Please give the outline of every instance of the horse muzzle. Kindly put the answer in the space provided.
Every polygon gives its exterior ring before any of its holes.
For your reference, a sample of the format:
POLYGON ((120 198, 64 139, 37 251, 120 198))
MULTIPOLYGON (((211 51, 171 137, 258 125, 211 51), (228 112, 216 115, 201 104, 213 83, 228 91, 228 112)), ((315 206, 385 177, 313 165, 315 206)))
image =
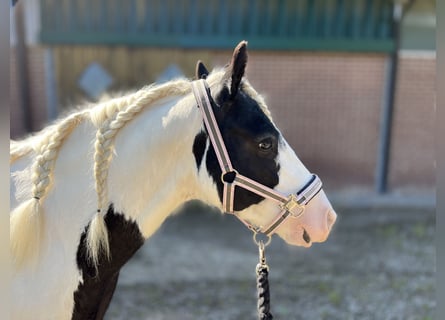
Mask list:
MULTIPOLYGON (((315 242, 322 242, 326 241, 336 220, 337 216, 323 190, 320 190, 303 209, 303 211, 296 214, 291 214, 287 220, 282 225, 277 228, 276 233, 282 237, 286 242, 292 245, 296 245, 306 247, 310 247, 315 242)), ((299 207, 297 210, 301 210, 299 207)))

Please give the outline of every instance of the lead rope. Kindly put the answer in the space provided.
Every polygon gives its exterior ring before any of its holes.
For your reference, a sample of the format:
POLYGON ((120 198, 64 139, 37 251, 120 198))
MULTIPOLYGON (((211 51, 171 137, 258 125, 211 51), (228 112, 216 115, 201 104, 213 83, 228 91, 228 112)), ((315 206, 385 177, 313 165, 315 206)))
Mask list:
POLYGON ((257 241, 255 232, 254 237, 254 242, 258 245, 259 253, 259 262, 256 267, 257 283, 257 291, 258 301, 257 305, 258 311, 258 320, 270 320, 274 318, 270 312, 270 291, 268 277, 269 271, 269 267, 266 262, 265 252, 265 248, 270 242, 270 237, 266 244, 262 241, 257 241))

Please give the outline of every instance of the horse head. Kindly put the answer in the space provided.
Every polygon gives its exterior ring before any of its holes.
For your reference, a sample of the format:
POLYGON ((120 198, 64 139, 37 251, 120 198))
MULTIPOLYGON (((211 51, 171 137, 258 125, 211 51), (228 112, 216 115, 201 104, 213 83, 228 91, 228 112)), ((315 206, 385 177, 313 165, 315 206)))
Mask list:
MULTIPOLYGON (((214 117, 214 124, 219 130, 221 138, 219 142, 209 141, 209 128, 207 127, 196 136, 193 149, 197 167, 203 180, 210 179, 214 187, 210 192, 217 194, 219 207, 234 214, 251 229, 256 232, 263 232, 268 229, 267 235, 276 233, 289 244, 309 247, 314 242, 322 242, 326 240, 336 219, 336 214, 320 185, 303 205, 292 200, 305 189, 312 188, 316 176, 312 175, 299 159, 274 123, 268 108, 263 99, 252 87, 244 76, 248 60, 247 44, 244 40, 235 49, 230 63, 225 67, 223 76, 219 84, 210 87, 208 97, 214 117), (230 187, 233 197, 230 201, 232 207, 229 211, 224 205, 228 185, 232 185, 237 175, 244 177, 248 184, 259 185, 259 192, 239 182, 230 187), (220 160, 222 151, 218 150, 218 143, 224 146, 231 165, 231 169, 225 170, 220 160), (293 208, 283 209, 286 202, 279 204, 273 198, 273 194, 293 195, 287 203, 291 203, 293 208), (265 189, 261 193, 261 185, 265 189), (266 195, 271 192, 271 197, 266 195)), ((212 73, 209 73, 203 63, 199 61, 196 68, 196 77, 212 83, 212 73)))

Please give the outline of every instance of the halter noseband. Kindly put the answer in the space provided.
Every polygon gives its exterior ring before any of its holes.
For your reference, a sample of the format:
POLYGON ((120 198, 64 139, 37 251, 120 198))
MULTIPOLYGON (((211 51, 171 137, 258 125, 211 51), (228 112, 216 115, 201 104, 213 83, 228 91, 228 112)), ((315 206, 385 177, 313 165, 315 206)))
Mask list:
POLYGON ((222 172, 221 176, 221 180, 224 186, 223 197, 223 207, 226 212, 234 215, 251 230, 256 233, 260 232, 268 236, 290 216, 297 218, 303 214, 306 206, 311 200, 322 189, 322 183, 318 176, 314 174, 305 186, 296 193, 286 196, 279 192, 238 173, 233 167, 215 117, 212 108, 209 97, 209 89, 204 79, 200 79, 192 82, 192 90, 203 117, 205 126, 208 132, 212 145, 214 149, 222 172), (268 225, 255 227, 234 212, 234 195, 236 186, 243 188, 263 197, 277 202, 281 209, 280 214, 268 225))

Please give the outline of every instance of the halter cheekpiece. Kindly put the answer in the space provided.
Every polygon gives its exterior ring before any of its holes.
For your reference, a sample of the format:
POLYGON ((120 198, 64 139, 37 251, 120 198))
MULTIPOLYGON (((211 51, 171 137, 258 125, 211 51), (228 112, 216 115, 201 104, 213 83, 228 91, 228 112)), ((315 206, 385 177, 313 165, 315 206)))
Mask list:
POLYGON ((225 212, 233 214, 244 224, 251 230, 256 233, 260 232, 268 236, 290 216, 297 218, 303 214, 306 206, 311 200, 322 188, 322 183, 318 176, 314 174, 304 187, 295 194, 291 194, 287 196, 275 190, 242 175, 233 167, 215 117, 213 111, 209 96, 210 92, 207 84, 204 78, 191 82, 194 95, 202 114, 207 131, 214 149, 222 172, 221 176, 221 180, 224 186, 223 197, 223 207, 225 212), (246 189, 262 197, 275 201, 282 210, 278 215, 269 225, 256 227, 243 219, 234 212, 234 195, 236 186, 246 189))

